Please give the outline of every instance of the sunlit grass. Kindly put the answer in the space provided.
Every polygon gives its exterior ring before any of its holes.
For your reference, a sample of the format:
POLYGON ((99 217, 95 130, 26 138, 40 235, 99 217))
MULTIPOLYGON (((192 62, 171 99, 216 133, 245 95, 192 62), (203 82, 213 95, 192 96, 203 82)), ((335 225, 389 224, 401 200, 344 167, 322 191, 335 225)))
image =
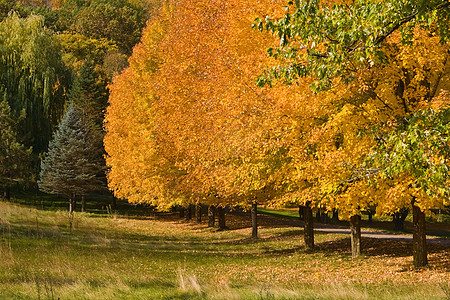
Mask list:
POLYGON ((350 259, 348 237, 337 234, 316 233, 317 252, 307 253, 303 250, 302 231, 300 227, 262 225, 259 239, 250 239, 251 228, 243 226, 233 228, 233 219, 229 219, 231 230, 218 232, 201 224, 189 223, 174 216, 160 215, 146 219, 121 217, 117 214, 101 217, 86 213, 76 213, 71 219, 65 211, 46 211, 0 202, 0 298, 7 299, 286 299, 447 299, 441 285, 450 281, 450 252, 448 248, 432 248, 430 252, 430 267, 419 271, 413 270, 409 253, 410 243, 366 241, 366 254, 363 258, 355 260, 350 259))

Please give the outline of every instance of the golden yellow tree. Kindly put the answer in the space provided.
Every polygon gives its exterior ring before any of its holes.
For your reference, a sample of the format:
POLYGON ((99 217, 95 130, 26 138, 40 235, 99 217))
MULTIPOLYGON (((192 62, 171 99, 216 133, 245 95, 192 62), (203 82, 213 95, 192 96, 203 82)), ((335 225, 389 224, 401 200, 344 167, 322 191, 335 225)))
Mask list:
POLYGON ((217 193, 221 199, 210 200, 216 204, 248 203, 247 198, 264 188, 272 166, 265 156, 271 148, 280 147, 276 143, 280 112, 272 95, 254 86, 254 75, 260 68, 265 67, 268 60, 263 51, 264 47, 273 41, 272 37, 252 31, 250 26, 256 16, 267 9, 263 3, 224 2, 186 1, 176 3, 166 10, 168 16, 157 19, 145 30, 142 42, 135 50, 130 63, 130 68, 116 78, 111 87, 111 97, 106 126, 108 133, 105 142, 109 156, 108 162, 111 167, 110 184, 119 196, 142 201, 151 201, 165 207, 175 203, 182 204, 198 202, 210 193, 217 193), (164 196, 169 191, 180 196, 176 199, 164 196), (160 159, 166 162, 158 167, 153 164, 160 159), (155 182, 163 183, 159 190, 154 186, 155 182), (153 62, 149 65, 144 64, 149 60, 153 62), (268 135, 268 127, 273 129, 268 135), (153 175, 147 174, 150 169, 153 175))
MULTIPOLYGON (((405 125, 414 121, 415 116, 431 106, 448 107, 448 99, 445 95, 448 85, 448 2, 432 1, 424 5, 423 1, 388 1, 384 2, 374 1, 325 1, 321 2, 291 1, 289 9, 283 18, 274 20, 269 17, 255 25, 259 28, 269 30, 280 38, 280 46, 269 49, 269 55, 282 60, 280 64, 258 80, 260 84, 270 83, 273 79, 282 78, 289 83, 310 75, 314 78, 313 87, 315 91, 329 90, 315 99, 325 106, 325 113, 317 116, 317 122, 309 133, 312 155, 306 157, 304 169, 312 179, 306 181, 319 192, 320 202, 330 208, 338 207, 355 224, 352 247, 354 256, 359 255, 359 235, 358 224, 360 211, 377 204, 379 213, 388 213, 412 203, 415 219, 423 220, 423 212, 443 204, 447 190, 447 172, 441 171, 447 168, 446 151, 434 151, 430 145, 438 143, 429 136, 420 137, 428 146, 424 148, 410 139, 404 149, 416 155, 404 155, 397 149, 401 142, 388 142, 390 135, 401 136, 411 131, 401 132, 405 125), (429 186, 420 182, 432 182, 424 174, 428 172, 412 172, 414 168, 439 171, 438 180, 429 186), (422 167, 417 161, 424 165, 423 160, 408 161, 419 157, 418 152, 439 163, 426 164, 422 167), (366 179, 377 178, 376 185, 366 179)), ((426 251, 414 251, 414 263, 417 267, 426 263, 426 251)), ((422 229, 415 233, 415 245, 421 243, 424 249, 424 231, 422 225, 416 225, 422 229)), ((445 144, 445 135, 439 134, 444 140, 439 143, 445 144)), ((297 157, 305 158, 303 153, 297 157)))
POLYGON ((158 56, 158 44, 164 36, 167 23, 167 17, 170 13, 170 6, 165 5, 161 12, 161 16, 150 22, 144 31, 141 43, 135 47, 133 55, 130 59, 130 66, 123 73, 116 77, 110 87, 111 93, 107 110, 105 122, 106 135, 104 140, 105 148, 108 154, 106 158, 109 167, 108 180, 109 187, 117 197, 125 198, 134 203, 147 203, 160 204, 164 200, 169 199, 176 202, 177 198, 168 195, 168 191, 165 187, 173 183, 171 174, 176 173, 170 158, 160 155, 160 144, 156 135, 156 126, 153 108, 157 102, 152 81, 160 63, 158 56))

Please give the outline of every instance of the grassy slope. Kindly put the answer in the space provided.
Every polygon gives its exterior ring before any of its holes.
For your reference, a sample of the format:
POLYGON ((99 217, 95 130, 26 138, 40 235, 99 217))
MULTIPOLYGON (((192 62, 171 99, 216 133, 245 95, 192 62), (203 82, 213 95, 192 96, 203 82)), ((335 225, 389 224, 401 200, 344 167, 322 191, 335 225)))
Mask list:
POLYGON ((266 220, 260 231, 261 238, 257 240, 248 239, 251 229, 241 224, 250 224, 243 216, 236 216, 229 220, 230 231, 217 232, 205 226, 178 220, 176 216, 158 215, 147 219, 115 216, 103 217, 96 215, 76 213, 72 221, 63 211, 48 211, 0 202, 0 299, 201 299, 205 298, 226 299, 446 299, 444 290, 450 281, 450 249, 433 246, 430 250, 430 267, 419 271, 411 270, 410 243, 366 240, 364 245, 366 256, 360 259, 350 260, 348 239, 342 235, 318 233, 315 240, 319 250, 314 253, 304 253, 301 236, 302 232, 298 227, 272 226, 266 220))

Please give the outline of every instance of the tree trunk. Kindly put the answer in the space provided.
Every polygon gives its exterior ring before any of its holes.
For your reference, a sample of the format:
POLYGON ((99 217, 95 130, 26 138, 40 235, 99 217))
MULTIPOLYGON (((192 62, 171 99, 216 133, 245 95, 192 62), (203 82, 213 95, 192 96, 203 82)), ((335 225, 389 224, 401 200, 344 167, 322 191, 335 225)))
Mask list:
POLYGON ((219 227, 218 230, 224 230, 226 229, 225 218, 225 211, 224 207, 220 206, 218 206, 218 223, 219 227))
POLYGON ((333 209, 333 215, 332 217, 333 221, 338 222, 339 222, 339 220, 338 211, 335 209, 333 209))
POLYGON ((195 205, 191 204, 191 206, 190 204, 188 208, 190 211, 191 220, 195 215, 195 205))
POLYGON ((371 223, 372 223, 372 220, 373 214, 371 210, 369 210, 368 213, 368 222, 371 223))
POLYGON ((9 201, 10 201, 10 187, 5 187, 5 189, 3 195, 4 200, 9 201))
POLYGON ((86 196, 84 195, 82 195, 82 205, 81 210, 82 212, 86 212, 86 196))
POLYGON ((192 205, 188 205, 188 207, 187 207, 185 216, 186 220, 191 220, 192 218, 192 205))
POLYGON ((195 208, 196 210, 196 219, 197 223, 201 223, 202 217, 202 205, 201 203, 197 203, 195 208))
POLYGON ((257 238, 258 234, 257 214, 257 202, 253 202, 252 205, 251 211, 252 225, 252 238, 257 238))
POLYGON ((73 192, 69 198, 69 213, 71 214, 75 211, 76 201, 76 196, 73 192))
POLYGON ((208 208, 208 227, 214 227, 215 225, 215 207, 213 205, 209 205, 208 208))
POLYGON ((74 195, 73 200, 73 211, 76 211, 77 199, 76 195, 74 195))
POLYGON ((319 208, 316 213, 316 220, 319 224, 321 221, 321 212, 319 208))
POLYGON ((313 219, 313 215, 312 210, 309 203, 305 203, 307 204, 304 207, 304 239, 306 250, 312 250, 314 247, 314 238, 313 219))
POLYGON ((114 196, 113 195, 112 202, 112 208, 115 209, 117 208, 117 198, 114 196))
POLYGON ((404 229, 404 222, 409 212, 409 209, 401 209, 400 211, 393 214, 393 216, 394 230, 399 231, 403 231, 404 229))
POLYGON ((425 226, 425 213, 421 211, 421 209, 413 203, 413 263, 416 268, 425 266, 428 264, 427 257, 426 237, 425 226))
POLYGON ((350 219, 351 240, 352 258, 356 258, 361 255, 361 231, 360 222, 361 218, 360 215, 352 215, 350 219))
POLYGON ((328 214, 326 212, 322 212, 321 215, 321 222, 325 224, 328 224, 328 214))
POLYGON ((180 218, 184 218, 185 216, 185 210, 187 210, 183 207, 179 207, 179 216, 180 218))
POLYGON ((299 206, 298 210, 299 214, 299 218, 300 220, 304 220, 304 206, 300 205, 299 206))

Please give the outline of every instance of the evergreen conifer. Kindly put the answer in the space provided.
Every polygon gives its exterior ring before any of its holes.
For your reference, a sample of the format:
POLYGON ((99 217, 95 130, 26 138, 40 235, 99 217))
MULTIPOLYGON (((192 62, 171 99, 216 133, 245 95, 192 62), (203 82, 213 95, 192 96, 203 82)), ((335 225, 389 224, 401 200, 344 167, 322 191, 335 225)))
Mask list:
POLYGON ((105 167, 103 159, 103 149, 101 143, 101 132, 97 130, 94 124, 87 118, 82 110, 74 103, 70 103, 50 143, 48 151, 41 163, 40 179, 38 183, 41 190, 48 193, 68 195, 70 201, 69 208, 70 213, 74 212, 76 201, 76 195, 84 195, 90 191, 102 189, 105 185, 104 179, 104 173, 105 167))

